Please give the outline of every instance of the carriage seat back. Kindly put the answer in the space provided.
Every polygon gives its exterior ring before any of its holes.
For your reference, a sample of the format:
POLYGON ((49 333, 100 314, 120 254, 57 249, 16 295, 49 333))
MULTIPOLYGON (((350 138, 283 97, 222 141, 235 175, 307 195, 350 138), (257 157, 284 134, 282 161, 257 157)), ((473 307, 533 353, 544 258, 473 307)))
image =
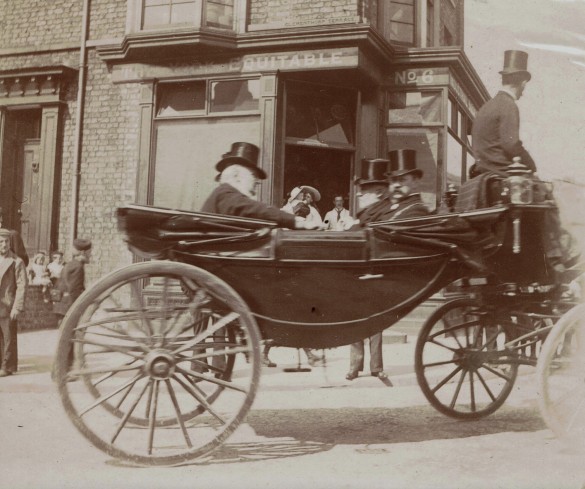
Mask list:
POLYGON ((305 261, 309 262, 352 261, 365 261, 369 259, 369 244, 368 235, 366 230, 337 232, 309 231, 296 231, 280 229, 275 232, 276 236, 275 255, 278 260, 305 261))
POLYGON ((467 181, 460 187, 455 204, 455 212, 460 213, 493 206, 502 203, 502 184, 503 178, 497 175, 490 173, 484 173, 467 181))

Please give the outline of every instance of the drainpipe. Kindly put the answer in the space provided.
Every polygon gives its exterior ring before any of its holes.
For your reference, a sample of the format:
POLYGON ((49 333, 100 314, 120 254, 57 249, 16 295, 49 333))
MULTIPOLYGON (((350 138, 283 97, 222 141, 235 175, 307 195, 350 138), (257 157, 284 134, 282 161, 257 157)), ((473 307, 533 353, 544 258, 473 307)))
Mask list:
POLYGON ((85 97, 86 79, 86 54, 87 49, 86 45, 88 35, 90 0, 83 0, 80 50, 78 80, 77 106, 76 108, 75 125, 73 175, 71 210, 70 244, 77 236, 79 197, 79 192, 81 172, 82 135, 83 115, 85 97))

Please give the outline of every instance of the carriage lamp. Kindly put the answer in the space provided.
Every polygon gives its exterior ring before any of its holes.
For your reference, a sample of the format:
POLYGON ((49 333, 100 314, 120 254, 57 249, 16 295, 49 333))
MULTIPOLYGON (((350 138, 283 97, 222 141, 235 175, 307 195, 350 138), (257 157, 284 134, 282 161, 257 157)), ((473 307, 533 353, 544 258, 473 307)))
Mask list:
POLYGON ((512 204, 529 204, 533 202, 533 186, 532 173, 529 168, 522 164, 519 157, 515 157, 513 160, 513 164, 509 166, 506 172, 508 176, 505 182, 505 186, 507 187, 507 193, 512 204))

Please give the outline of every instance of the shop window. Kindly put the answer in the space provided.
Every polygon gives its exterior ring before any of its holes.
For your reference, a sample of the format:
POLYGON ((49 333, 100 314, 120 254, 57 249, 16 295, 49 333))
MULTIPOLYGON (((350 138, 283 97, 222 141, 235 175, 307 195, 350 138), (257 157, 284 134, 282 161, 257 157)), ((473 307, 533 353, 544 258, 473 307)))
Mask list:
POLYGON ((333 146, 354 146, 355 113, 356 107, 356 91, 306 84, 294 85, 290 84, 287 89, 286 128, 286 137, 298 140, 310 140, 333 146))
POLYGON ((158 29, 162 28, 192 26, 206 26, 227 29, 233 29, 234 23, 234 0, 134 0, 134 16, 139 20, 140 30, 158 29))
POLYGON ((221 81, 213 82, 211 86, 211 99, 210 112, 222 112, 259 110, 259 100, 260 86, 258 78, 253 80, 239 80, 221 81))
POLYGON ((199 210, 207 197, 217 185, 215 178, 216 174, 215 165, 223 153, 228 152, 233 141, 244 141, 259 145, 260 137, 260 117, 247 115, 249 116, 213 118, 213 124, 206 118, 165 120, 157 121, 155 125, 155 156, 154 179, 152 183, 152 203, 158 206, 188 210, 199 210))
POLYGON ((388 122, 391 124, 417 124, 438 123, 442 122, 442 96, 441 92, 395 92, 389 94, 389 105, 388 122))
POLYGON ((195 82, 190 82, 167 84, 160 85, 158 93, 157 116, 164 116, 187 115, 201 113, 205 110, 206 92, 206 81, 197 81, 195 82))
POLYGON ((417 153, 417 165, 424 173, 421 183, 420 190, 421 196, 424 202, 430 210, 434 210, 436 206, 436 201, 437 197, 436 193, 438 160, 440 128, 390 128, 387 131, 387 147, 388 151, 399 149, 414 149, 417 153))

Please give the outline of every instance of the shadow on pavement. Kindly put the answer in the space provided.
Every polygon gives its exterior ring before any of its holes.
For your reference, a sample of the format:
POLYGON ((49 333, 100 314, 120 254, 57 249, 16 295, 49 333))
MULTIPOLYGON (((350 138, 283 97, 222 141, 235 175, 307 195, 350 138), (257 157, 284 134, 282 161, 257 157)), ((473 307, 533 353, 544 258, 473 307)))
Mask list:
POLYGON ((248 415, 245 422, 252 428, 257 436, 270 439, 256 442, 238 443, 226 443, 210 455, 182 465, 203 465, 250 462, 309 455, 330 450, 337 445, 366 445, 356 449, 361 453, 383 453, 385 448, 367 447, 368 445, 402 443, 412 443, 445 439, 457 439, 508 432, 533 432, 547 428, 537 410, 502 407, 497 413, 477 421, 460 421, 445 417, 428 405, 395 409, 376 408, 303 409, 285 410, 255 410, 248 415))
POLYGON ((536 409, 524 409, 504 406, 496 413, 477 421, 462 421, 449 418, 437 412, 430 405, 401 408, 360 408, 272 410, 255 410, 248 415, 246 421, 260 437, 291 437, 302 442, 313 442, 327 444, 384 444, 427 441, 441 439, 452 439, 509 432, 537 431, 547 428, 536 409))

